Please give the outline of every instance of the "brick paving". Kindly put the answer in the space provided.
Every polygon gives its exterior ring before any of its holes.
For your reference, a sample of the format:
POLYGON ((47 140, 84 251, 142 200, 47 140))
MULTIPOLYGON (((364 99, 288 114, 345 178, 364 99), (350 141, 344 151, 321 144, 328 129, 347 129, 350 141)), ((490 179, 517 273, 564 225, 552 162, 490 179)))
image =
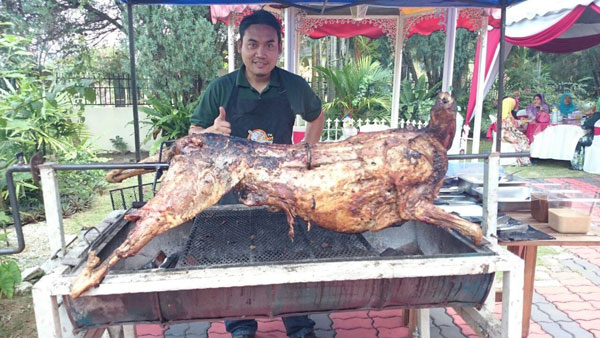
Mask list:
MULTIPOLYGON (((584 338, 591 337, 600 338, 600 247, 551 247, 550 252, 539 252, 529 337, 534 338, 550 337, 561 338, 565 337, 584 338)), ((402 311, 397 309, 377 311, 353 311, 311 315, 316 324, 316 335, 321 338, 401 338, 408 337, 408 328, 403 326, 402 311)), ((158 325, 136 325, 137 337, 144 338, 164 337, 169 338, 219 338, 231 337, 226 333, 223 321, 185 323, 162 327, 158 325)), ((478 337, 475 333, 452 308, 431 309, 431 338, 464 338, 478 337)), ((285 328, 279 318, 259 319, 257 338, 285 338, 285 328)), ((572 188, 594 193, 600 185, 600 175, 583 179, 567 178, 546 179, 546 182, 567 184, 572 188)), ((593 220, 599 226, 600 218, 600 207, 594 210, 593 220)), ((494 313, 499 319, 501 306, 497 302, 494 313)))

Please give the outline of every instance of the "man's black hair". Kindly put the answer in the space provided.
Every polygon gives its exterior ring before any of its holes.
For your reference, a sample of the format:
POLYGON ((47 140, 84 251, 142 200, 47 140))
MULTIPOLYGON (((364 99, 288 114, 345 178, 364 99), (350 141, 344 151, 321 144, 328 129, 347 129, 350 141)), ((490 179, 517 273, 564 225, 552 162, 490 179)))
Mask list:
POLYGON ((279 22, 273 14, 265 10, 258 10, 252 14, 243 18, 239 26, 240 39, 242 40, 246 30, 249 26, 256 24, 262 24, 267 25, 275 29, 278 37, 278 41, 281 42, 281 26, 279 22))

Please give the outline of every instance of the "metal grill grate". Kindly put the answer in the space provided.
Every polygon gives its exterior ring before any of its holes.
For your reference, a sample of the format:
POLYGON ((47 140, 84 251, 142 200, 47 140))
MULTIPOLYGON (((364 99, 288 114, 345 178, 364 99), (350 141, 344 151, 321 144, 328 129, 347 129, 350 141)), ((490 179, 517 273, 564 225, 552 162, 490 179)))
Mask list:
POLYGON ((307 262, 335 260, 339 258, 358 257, 378 257, 379 255, 360 234, 345 234, 329 231, 313 225, 309 232, 303 220, 296 218, 294 242, 288 238, 288 224, 284 212, 272 213, 263 208, 248 208, 244 207, 234 210, 209 210, 197 216, 194 222, 188 241, 185 246, 184 252, 180 257, 177 267, 239 266, 260 263, 307 262))

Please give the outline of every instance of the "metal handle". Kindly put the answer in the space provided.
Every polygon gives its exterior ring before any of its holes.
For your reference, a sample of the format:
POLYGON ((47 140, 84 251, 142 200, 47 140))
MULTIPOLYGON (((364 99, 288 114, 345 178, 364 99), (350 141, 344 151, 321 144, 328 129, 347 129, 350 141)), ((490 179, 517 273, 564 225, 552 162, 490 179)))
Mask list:
POLYGON ((83 233, 82 237, 90 247, 93 241, 87 240, 89 239, 85 236, 92 230, 95 230, 99 236, 101 232, 94 226, 92 226, 83 233))

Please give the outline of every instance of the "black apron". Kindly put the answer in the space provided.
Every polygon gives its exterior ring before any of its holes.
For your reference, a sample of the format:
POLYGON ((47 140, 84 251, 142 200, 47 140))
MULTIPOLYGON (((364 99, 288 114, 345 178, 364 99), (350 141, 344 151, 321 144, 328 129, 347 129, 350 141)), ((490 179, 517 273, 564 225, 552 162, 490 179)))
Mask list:
MULTIPOLYGON (((292 110, 284 87, 274 88, 268 90, 279 90, 278 96, 271 98, 261 98, 257 100, 251 99, 239 99, 238 86, 236 85, 225 108, 226 112, 226 119, 231 125, 231 136, 245 138, 260 142, 280 144, 292 144, 292 137, 295 115, 292 110)), ((239 193, 232 191, 222 197, 219 204, 239 204, 239 193)))

